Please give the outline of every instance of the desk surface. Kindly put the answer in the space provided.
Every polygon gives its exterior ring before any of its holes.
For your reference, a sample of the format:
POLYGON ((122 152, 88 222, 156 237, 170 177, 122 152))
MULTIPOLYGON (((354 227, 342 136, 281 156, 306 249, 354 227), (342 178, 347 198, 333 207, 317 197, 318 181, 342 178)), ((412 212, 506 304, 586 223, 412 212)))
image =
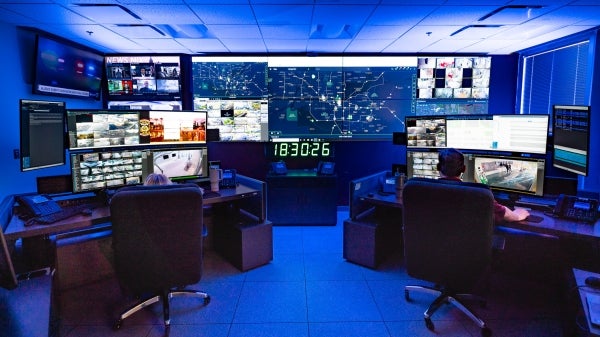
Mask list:
MULTIPOLYGON (((547 234, 562 237, 587 238, 596 240, 600 238, 600 219, 593 224, 554 217, 546 214, 542 211, 536 210, 530 210, 530 214, 543 217, 543 221, 537 223, 524 221, 516 222, 504 223, 499 226, 517 229, 544 234, 547 234)), ((359 198, 361 201, 370 203, 375 205, 398 208, 402 207, 401 200, 396 199, 395 194, 388 195, 375 192, 376 193, 367 193, 359 198)))
MULTIPOLYGON (((4 233, 7 240, 15 240, 20 238, 24 238, 62 233, 87 228, 110 221, 110 212, 108 206, 101 206, 93 209, 92 214, 88 215, 80 214, 74 216, 51 224, 36 224, 29 226, 25 226, 25 221, 15 216, 12 217, 4 233)), ((260 192, 256 190, 241 184, 235 188, 227 189, 221 189, 219 192, 220 196, 205 198, 202 204, 208 205, 236 200, 254 196, 260 192)))

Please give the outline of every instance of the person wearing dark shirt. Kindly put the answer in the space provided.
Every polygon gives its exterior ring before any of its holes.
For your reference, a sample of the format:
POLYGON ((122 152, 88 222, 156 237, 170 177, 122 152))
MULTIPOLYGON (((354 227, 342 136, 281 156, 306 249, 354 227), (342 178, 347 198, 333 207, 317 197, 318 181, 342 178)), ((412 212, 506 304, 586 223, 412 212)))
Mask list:
MULTIPOLYGON (((458 181, 462 181, 461 176, 465 172, 464 155, 459 151, 452 148, 444 149, 439 152, 437 168, 440 174, 440 179, 458 181)), ((496 224, 504 222, 511 222, 525 220, 529 214, 528 210, 521 208, 516 208, 513 210, 500 204, 494 199, 494 219, 496 224)))

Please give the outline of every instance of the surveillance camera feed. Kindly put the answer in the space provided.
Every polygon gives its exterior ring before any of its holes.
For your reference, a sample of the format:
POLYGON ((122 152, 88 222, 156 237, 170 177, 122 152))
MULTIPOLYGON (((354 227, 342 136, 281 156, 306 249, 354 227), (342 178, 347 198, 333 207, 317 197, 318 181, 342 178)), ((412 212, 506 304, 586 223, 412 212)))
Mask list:
POLYGON ((537 195, 541 196, 543 193, 544 167, 545 159, 527 159, 516 157, 506 157, 502 156, 492 157, 473 155, 466 155, 466 164, 467 170, 463 180, 486 184, 495 189, 525 194, 537 195))
POLYGON ((439 148, 446 147, 446 122, 445 118, 415 118, 411 117, 406 119, 407 141, 407 147, 439 148))
POLYGON ((206 176, 207 170, 206 160, 207 160, 206 148, 195 148, 193 149, 174 149, 156 150, 152 152, 153 166, 153 172, 163 174, 173 180, 180 180, 185 178, 206 176))
POLYGON ((430 178, 434 179, 440 177, 437 169, 438 157, 438 152, 410 151, 410 149, 407 153, 407 175, 409 178, 416 177, 421 177, 430 178))

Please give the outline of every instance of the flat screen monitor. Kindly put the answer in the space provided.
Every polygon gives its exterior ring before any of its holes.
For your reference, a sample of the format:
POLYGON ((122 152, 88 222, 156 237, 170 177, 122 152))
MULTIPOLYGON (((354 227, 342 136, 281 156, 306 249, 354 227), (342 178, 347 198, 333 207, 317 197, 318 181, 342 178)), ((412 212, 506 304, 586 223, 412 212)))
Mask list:
POLYGON ((585 176, 588 174, 590 131, 590 122, 591 114, 589 106, 564 105, 553 105, 553 166, 562 169, 585 176))
POLYGON ((471 57, 463 56, 459 57, 437 56, 435 57, 421 57, 417 58, 418 67, 416 87, 416 99, 415 110, 417 115, 427 115, 438 114, 441 110, 448 114, 487 114, 490 91, 491 57, 471 57))
POLYGON ((109 150, 96 152, 76 153, 71 153, 70 157, 71 165, 71 174, 73 181, 72 185, 74 193, 112 189, 127 185, 134 185, 143 183, 144 178, 150 173, 151 166, 148 161, 151 156, 151 151, 147 149, 143 150, 109 150))
POLYGON ((11 290, 17 287, 18 283, 11 257, 9 248, 6 240, 4 236, 4 232, 2 226, 0 226, 0 287, 11 290))
MULTIPOLYGON (((463 181, 487 184, 492 190, 505 192, 513 194, 543 196, 545 176, 545 158, 535 158, 516 156, 469 153, 463 152, 465 159, 465 171, 461 177, 463 181)), ((407 178, 422 177, 436 179, 441 177, 437 169, 438 159, 438 149, 417 149, 415 150, 407 150, 407 178)))
POLYGON ((497 151, 536 154, 545 154, 547 150, 548 128, 549 115, 446 115, 438 116, 407 117, 405 121, 406 126, 407 148, 441 148, 448 147, 466 150, 497 151))
POLYGON ((501 151, 538 154, 545 154, 547 149, 549 115, 520 115, 474 115, 446 116, 447 140, 447 147, 469 150, 501 151))
POLYGON ((268 97, 267 84, 268 78, 267 69, 267 57, 260 56, 192 56, 192 91, 194 99, 259 99, 268 97))
POLYGON ((152 169, 148 171, 165 175, 173 181, 192 180, 208 180, 208 156, 206 147, 194 148, 189 148, 170 148, 152 149, 151 156, 152 169))
POLYGON ((113 111, 105 110, 69 109, 67 112, 67 127, 69 142, 69 148, 71 151, 80 150, 128 146, 136 146, 140 144, 140 111, 117 110, 113 111))
POLYGON ((447 131, 446 126, 446 118, 443 116, 430 116, 428 117, 406 117, 405 122, 406 127, 407 147, 410 148, 416 147, 423 148, 442 148, 446 147, 446 135, 447 131))
POLYGON ((107 101, 107 108, 110 110, 156 110, 175 111, 179 111, 183 110, 182 101, 107 101))
POLYGON ((101 54, 44 36, 38 35, 36 41, 35 66, 33 92, 38 94, 100 100, 103 58, 101 54))
POLYGON ((65 119, 66 111, 64 102, 58 102, 20 99, 20 148, 21 170, 24 171, 62 165, 65 165, 65 119))
POLYGON ((219 132, 219 140, 227 142, 252 141, 268 141, 268 99, 206 99, 194 98, 194 110, 199 111, 205 111, 207 114, 207 126, 211 129, 217 129, 219 132))
POLYGON ((543 196, 544 190, 545 164, 545 158, 530 158, 514 156, 501 156, 474 154, 465 154, 465 165, 466 169, 463 175, 463 181, 482 183, 488 185, 492 190, 510 193, 528 195, 543 196))
POLYGON ((174 144, 172 145, 206 144, 206 133, 207 111, 172 111, 152 110, 140 112, 140 122, 141 126, 144 130, 141 135, 141 142, 145 144, 159 145, 174 144), (144 127, 148 128, 147 133, 144 127))
POLYGON ((104 58, 106 70, 107 85, 106 89, 108 100, 123 100, 176 101, 181 100, 182 89, 180 56, 176 55, 109 55, 104 58))
POLYGON ((407 150, 406 168, 407 172, 407 178, 417 177, 421 177, 435 179, 439 178, 439 171, 437 170, 438 156, 438 151, 434 149, 429 150, 407 150))

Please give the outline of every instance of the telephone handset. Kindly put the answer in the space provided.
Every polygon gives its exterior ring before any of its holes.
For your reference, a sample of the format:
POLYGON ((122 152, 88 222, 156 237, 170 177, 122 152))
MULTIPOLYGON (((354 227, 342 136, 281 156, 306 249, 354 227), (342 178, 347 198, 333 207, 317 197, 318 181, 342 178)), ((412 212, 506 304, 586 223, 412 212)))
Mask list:
POLYGON ((33 217, 44 216, 50 214, 56 213, 62 210, 59 204, 55 201, 44 195, 26 195, 22 196, 18 196, 16 200, 20 206, 24 209, 26 214, 33 217))
POLYGON ((554 214, 560 217, 577 220, 578 221, 591 222, 595 222, 598 217, 598 208, 599 204, 598 200, 593 199, 561 194, 558 199, 554 210, 554 214))
POLYGON ((334 171, 335 163, 331 162, 322 162, 322 161, 318 163, 317 172, 318 174, 325 175, 330 175, 334 174, 334 171))

